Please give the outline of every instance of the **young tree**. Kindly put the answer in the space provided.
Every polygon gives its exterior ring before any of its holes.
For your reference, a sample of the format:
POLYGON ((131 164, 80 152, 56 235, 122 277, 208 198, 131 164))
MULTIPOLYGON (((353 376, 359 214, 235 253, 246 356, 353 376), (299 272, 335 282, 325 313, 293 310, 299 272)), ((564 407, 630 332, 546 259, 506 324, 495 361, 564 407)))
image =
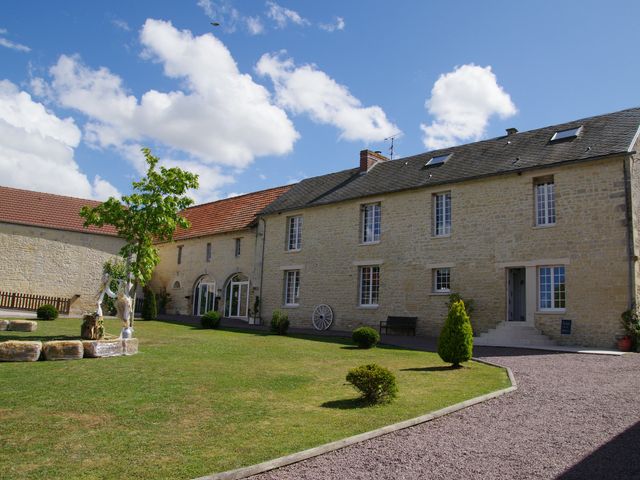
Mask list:
POLYGON ((159 167, 159 172, 156 168, 159 159, 153 156, 149 148, 142 148, 148 167, 147 174, 139 181, 133 183, 133 194, 122 196, 121 200, 112 197, 98 206, 92 208, 84 206, 79 214, 85 219, 84 227, 112 225, 126 242, 120 251, 121 256, 126 260, 128 273, 133 274, 133 307, 130 314, 129 325, 132 326, 135 312, 135 295, 138 285, 146 285, 151 278, 153 270, 159 262, 158 252, 153 241, 171 241, 177 227, 187 228, 191 225, 186 219, 179 215, 180 211, 190 206, 194 201, 186 195, 188 190, 198 188, 198 175, 176 168, 159 167))
POLYGON ((441 331, 438 341, 438 354, 444 362, 452 363, 454 368, 458 368, 461 362, 465 362, 471 359, 473 347, 473 333, 469 318, 466 312, 464 303, 461 299, 451 304, 446 321, 441 331))

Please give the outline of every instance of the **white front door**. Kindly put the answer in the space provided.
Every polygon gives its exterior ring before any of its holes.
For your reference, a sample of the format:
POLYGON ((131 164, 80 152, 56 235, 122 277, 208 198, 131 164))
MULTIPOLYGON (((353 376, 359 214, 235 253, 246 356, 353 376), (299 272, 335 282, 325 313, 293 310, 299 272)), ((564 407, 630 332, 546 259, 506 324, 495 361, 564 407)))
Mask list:
POLYGON ((215 283, 199 283, 196 287, 194 293, 194 315, 200 316, 205 314, 205 313, 214 309, 215 293, 215 283))
POLYGON ((225 304, 225 317, 246 318, 248 313, 249 289, 249 282, 245 281, 235 282, 233 281, 229 283, 227 290, 227 296, 225 304))

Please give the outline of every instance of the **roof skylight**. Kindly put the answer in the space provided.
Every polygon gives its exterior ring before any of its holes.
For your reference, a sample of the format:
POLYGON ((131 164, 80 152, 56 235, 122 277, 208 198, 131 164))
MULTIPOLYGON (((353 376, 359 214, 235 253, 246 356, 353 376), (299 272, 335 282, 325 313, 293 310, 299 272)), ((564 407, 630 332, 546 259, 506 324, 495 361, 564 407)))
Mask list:
POLYGON ((444 163, 450 158, 451 154, 443 154, 445 155, 440 155, 432 157, 425 165, 426 166, 430 166, 444 163))
POLYGON ((578 136, 582 130, 582 126, 577 127, 564 130, 556 131, 550 140, 551 142, 565 139, 574 138, 578 136))

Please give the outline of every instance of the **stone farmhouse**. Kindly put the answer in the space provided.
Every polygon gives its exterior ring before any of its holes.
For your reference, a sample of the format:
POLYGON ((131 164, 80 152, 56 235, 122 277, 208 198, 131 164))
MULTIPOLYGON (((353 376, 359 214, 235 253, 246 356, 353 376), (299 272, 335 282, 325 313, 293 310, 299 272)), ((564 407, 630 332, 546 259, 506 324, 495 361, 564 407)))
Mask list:
POLYGON ((260 289, 263 246, 263 225, 258 221, 257 214, 291 187, 283 186, 187 208, 182 215, 192 223, 190 229, 177 231, 173 242, 158 245, 160 262, 154 273, 151 285, 152 291, 171 295, 166 313, 182 315, 201 315, 210 310, 219 310, 225 317, 241 319, 248 322, 256 306, 256 297, 260 297, 260 289))
POLYGON ((100 202, 5 187, 0 187, 0 295, 5 294, 4 300, 10 300, 6 294, 16 294, 53 297, 69 301, 71 314, 76 315, 95 310, 95 297, 99 287, 102 273, 102 265, 108 260, 115 258, 123 244, 111 226, 83 228, 83 219, 78 215, 82 206, 95 206, 100 202))
MULTIPOLYGON (((377 326, 389 316, 417 317, 417 334, 437 335, 444 321, 449 294, 456 293, 474 302, 472 321, 478 344, 529 344, 549 342, 610 348, 620 332, 619 318, 640 296, 638 257, 640 197, 639 131, 640 109, 630 109, 524 132, 510 129, 501 137, 393 160, 365 149, 354 168, 304 180, 292 186, 275 188, 189 208, 183 212, 193 226, 176 234, 175 242, 158 245, 161 260, 150 285, 155 292, 170 294, 167 314, 198 315, 215 308, 226 317, 253 323, 254 316, 267 323, 275 309, 286 311, 293 326, 311 328, 313 315, 330 308, 333 330, 347 331, 361 325, 377 326)), ((72 312, 91 308, 103 262, 117 253, 122 243, 110 229, 83 229, 79 208, 95 202, 1 187, 0 192, 0 290, 72 297, 72 312)))
POLYGON ((453 291, 475 302, 472 323, 481 343, 512 343, 536 341, 537 331, 564 345, 612 346, 619 331, 620 314, 638 300, 638 216, 640 212, 640 165, 637 151, 640 109, 632 109, 519 133, 513 128, 501 137, 390 161, 375 151, 361 151, 359 167, 301 181, 260 213, 265 225, 264 279, 262 284, 263 316, 268 318, 274 309, 286 309, 293 326, 310 327, 312 314, 318 305, 328 304, 334 313, 333 329, 349 330, 362 324, 376 327, 389 316, 416 316, 418 334, 437 335, 445 318, 448 295, 453 291))

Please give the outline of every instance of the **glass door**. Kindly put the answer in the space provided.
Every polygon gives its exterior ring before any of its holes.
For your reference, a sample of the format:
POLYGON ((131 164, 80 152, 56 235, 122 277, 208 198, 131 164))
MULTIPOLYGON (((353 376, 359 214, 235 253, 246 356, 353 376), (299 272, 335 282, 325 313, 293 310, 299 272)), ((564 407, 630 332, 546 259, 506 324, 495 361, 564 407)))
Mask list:
POLYGON ((194 294, 194 315, 200 316, 205 314, 205 313, 214 309, 215 293, 215 283, 199 283, 196 288, 194 294))
POLYGON ((225 317, 237 317, 242 318, 247 317, 248 312, 249 282, 245 281, 237 282, 233 281, 229 283, 227 290, 227 296, 225 304, 225 317))

